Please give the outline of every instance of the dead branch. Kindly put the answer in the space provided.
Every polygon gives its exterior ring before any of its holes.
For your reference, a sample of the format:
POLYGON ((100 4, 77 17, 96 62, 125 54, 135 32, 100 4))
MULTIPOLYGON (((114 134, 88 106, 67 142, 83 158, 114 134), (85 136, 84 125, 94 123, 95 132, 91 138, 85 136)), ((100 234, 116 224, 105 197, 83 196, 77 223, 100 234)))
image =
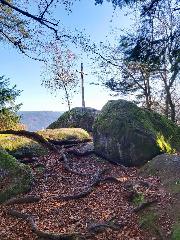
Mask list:
POLYGON ((11 130, 8 130, 0 131, 0 134, 12 134, 14 135, 26 137, 31 139, 39 143, 46 148, 51 151, 58 152, 59 152, 57 148, 52 144, 48 142, 45 138, 37 133, 33 132, 31 132, 24 130, 18 130, 18 131, 10 129, 11 130))
POLYGON ((7 213, 12 216, 18 218, 20 218, 27 221, 30 225, 31 226, 31 230, 39 237, 44 239, 53 240, 85 240, 85 237, 80 233, 69 233, 65 234, 61 233, 54 233, 43 231, 38 229, 36 224, 33 218, 28 214, 19 212, 15 210, 11 209, 7 210, 7 213))
POLYGON ((13 198, 9 200, 4 203, 6 205, 17 204, 32 203, 38 202, 42 199, 40 198, 42 197, 34 195, 30 195, 28 196, 16 198, 13 198))
POLYGON ((157 199, 153 199, 155 200, 148 201, 141 204, 137 207, 133 209, 133 212, 137 213, 138 212, 144 209, 154 203, 157 203, 159 201, 157 199))

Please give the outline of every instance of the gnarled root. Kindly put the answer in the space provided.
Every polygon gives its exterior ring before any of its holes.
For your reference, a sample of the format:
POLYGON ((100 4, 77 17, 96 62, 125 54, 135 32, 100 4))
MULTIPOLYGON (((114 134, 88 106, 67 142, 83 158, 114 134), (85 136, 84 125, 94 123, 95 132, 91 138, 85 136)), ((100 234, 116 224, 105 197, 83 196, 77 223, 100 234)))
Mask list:
POLYGON ((38 229, 36 224, 33 218, 28 214, 19 212, 15 210, 11 209, 10 209, 6 212, 10 215, 17 218, 20 218, 26 221, 30 224, 31 228, 32 231, 39 237, 43 239, 54 240, 85 240, 85 238, 83 234, 79 233, 66 233, 68 234, 61 233, 57 233, 59 234, 43 231, 38 229))
POLYGON ((31 203, 38 202, 42 199, 40 198, 42 197, 34 195, 30 195, 28 196, 16 198, 13 198, 9 200, 4 203, 6 205, 18 204, 31 203))
POLYGON ((32 132, 24 130, 13 130, 12 129, 8 130, 0 131, 0 134, 12 134, 14 135, 26 137, 31 139, 39 143, 46 148, 51 151, 58 152, 58 150, 54 145, 49 142, 42 136, 35 132, 32 132))
POLYGON ((108 170, 106 169, 99 171, 96 173, 92 183, 84 189, 84 190, 77 194, 68 195, 60 196, 55 196, 56 199, 63 200, 68 200, 79 199, 85 197, 91 193, 93 191, 94 187, 98 185, 101 181, 105 182, 111 180, 109 181, 114 181, 119 182, 117 178, 111 177, 107 177, 103 179, 102 180, 102 175, 108 170))
POLYGON ((61 152, 61 154, 63 161, 64 165, 63 165, 66 171, 67 171, 74 174, 82 176, 90 176, 90 174, 80 172, 75 170, 76 169, 71 168, 69 162, 65 153, 63 149, 61 152))
POLYGON ((88 226, 88 230, 89 232, 100 233, 104 231, 108 228, 112 229, 113 230, 117 231, 121 228, 125 226, 125 223, 120 223, 116 220, 114 219, 110 219, 112 220, 102 222, 100 223, 92 223, 88 226))

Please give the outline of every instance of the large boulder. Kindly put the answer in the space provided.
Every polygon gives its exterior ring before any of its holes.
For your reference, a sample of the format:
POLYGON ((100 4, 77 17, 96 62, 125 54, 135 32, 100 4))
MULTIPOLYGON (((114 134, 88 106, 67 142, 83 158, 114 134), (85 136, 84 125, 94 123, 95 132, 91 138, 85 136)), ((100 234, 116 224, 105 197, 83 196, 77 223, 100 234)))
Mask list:
POLYGON ((84 129, 89 132, 92 132, 92 128, 94 121, 95 118, 99 112, 99 111, 93 108, 85 107, 87 108, 77 107, 72 109, 71 110, 66 112, 59 117, 57 121, 54 122, 47 127, 48 129, 63 128, 80 128, 84 129))
POLYGON ((122 164, 126 166, 140 166, 153 158, 163 152, 174 152, 178 149, 180 149, 180 128, 172 122, 164 117, 156 113, 140 108, 136 105, 134 103, 123 100, 112 100, 105 105, 95 121, 93 129, 93 136, 95 152, 101 156, 111 161, 122 164))

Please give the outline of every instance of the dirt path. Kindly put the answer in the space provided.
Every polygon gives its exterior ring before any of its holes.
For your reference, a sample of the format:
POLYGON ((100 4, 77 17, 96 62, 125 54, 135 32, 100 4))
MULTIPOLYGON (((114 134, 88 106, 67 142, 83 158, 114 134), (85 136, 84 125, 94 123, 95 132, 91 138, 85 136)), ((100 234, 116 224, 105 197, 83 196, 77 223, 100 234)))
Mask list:
MULTIPOLYGON (((83 157, 68 156, 69 166, 74 170, 83 174, 77 174, 67 171, 64 166, 62 159, 60 161, 59 156, 50 153, 49 155, 38 159, 37 162, 30 164, 33 169, 36 180, 32 189, 27 195, 33 195, 40 196, 40 201, 34 203, 30 203, 5 205, 0 205, 0 240, 32 240, 39 239, 36 233, 33 233, 31 224, 25 219, 10 216, 7 212, 8 209, 12 209, 32 217, 33 220, 36 224, 37 229, 45 232, 58 233, 78 233, 81 238, 67 238, 66 239, 115 240, 148 240, 152 239, 147 232, 140 228, 140 222, 137 213, 133 212, 136 206, 132 203, 131 198, 134 192, 141 192, 147 201, 156 200, 162 202, 164 197, 161 189, 158 189, 159 180, 154 178, 144 179, 137 176, 137 172, 135 168, 125 168, 120 166, 116 166, 104 161, 100 161, 95 155, 91 155, 83 157), (90 189, 86 196, 76 197, 79 199, 71 199, 72 196, 79 196, 79 193, 86 192, 90 189), (99 180, 95 183, 98 175, 99 180)), ((64 239, 66 238, 49 238, 40 238, 43 239, 64 239)))

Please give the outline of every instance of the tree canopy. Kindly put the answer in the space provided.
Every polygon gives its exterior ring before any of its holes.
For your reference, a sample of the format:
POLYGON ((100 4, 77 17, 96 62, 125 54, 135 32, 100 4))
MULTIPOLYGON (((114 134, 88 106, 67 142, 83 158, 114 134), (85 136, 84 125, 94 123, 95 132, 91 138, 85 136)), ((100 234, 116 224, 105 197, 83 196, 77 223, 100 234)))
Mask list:
POLYGON ((60 23, 60 19, 55 19, 53 12, 58 5, 62 5, 68 11, 70 11, 71 6, 75 0, 53 0, 45 1, 47 0, 27 1, 23 0, 19 1, 15 0, 0 0, 0 27, 0 40, 3 40, 11 44, 16 48, 22 53, 28 56, 37 60, 42 60, 42 56, 45 50, 44 47, 45 45, 50 43, 55 40, 63 41, 72 37, 72 35, 62 27, 60 23), (51 34, 47 34, 49 30, 51 34))

